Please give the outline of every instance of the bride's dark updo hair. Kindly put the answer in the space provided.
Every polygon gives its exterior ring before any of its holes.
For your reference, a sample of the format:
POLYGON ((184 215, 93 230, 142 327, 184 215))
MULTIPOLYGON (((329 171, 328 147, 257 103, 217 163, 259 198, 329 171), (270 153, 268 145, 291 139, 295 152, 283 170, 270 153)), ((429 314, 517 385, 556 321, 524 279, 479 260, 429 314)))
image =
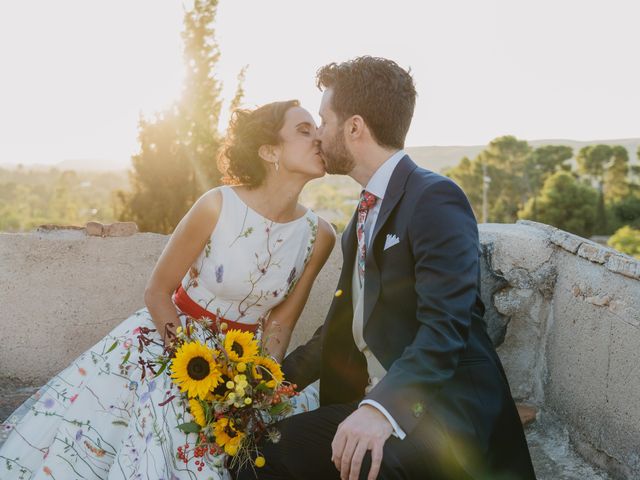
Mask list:
POLYGON ((225 141, 218 159, 218 167, 223 175, 222 181, 226 184, 242 184, 254 189, 261 185, 267 173, 267 164, 258 154, 259 148, 263 145, 278 145, 282 142, 279 133, 285 122, 285 114, 289 109, 300 105, 298 100, 271 102, 256 109, 238 109, 233 112, 225 141))

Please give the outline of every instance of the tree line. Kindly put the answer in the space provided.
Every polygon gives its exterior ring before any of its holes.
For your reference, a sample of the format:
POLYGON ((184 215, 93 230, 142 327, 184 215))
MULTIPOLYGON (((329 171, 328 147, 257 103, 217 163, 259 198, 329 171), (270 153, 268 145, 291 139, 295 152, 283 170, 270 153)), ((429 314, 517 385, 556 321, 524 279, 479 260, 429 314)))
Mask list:
MULTIPOLYGON (((612 242, 630 243, 629 236, 636 235, 634 231, 640 229, 640 165, 631 165, 628 150, 622 146, 598 144, 581 148, 574 156, 573 148, 562 145, 549 145, 533 148, 525 141, 512 136, 505 136, 494 139, 475 159, 464 158, 455 166, 444 172, 461 186, 467 195, 479 221, 511 223, 519 219, 528 219, 551 225, 587 238, 594 235, 617 236, 612 242)), ((640 146, 636 154, 640 161, 640 146)))

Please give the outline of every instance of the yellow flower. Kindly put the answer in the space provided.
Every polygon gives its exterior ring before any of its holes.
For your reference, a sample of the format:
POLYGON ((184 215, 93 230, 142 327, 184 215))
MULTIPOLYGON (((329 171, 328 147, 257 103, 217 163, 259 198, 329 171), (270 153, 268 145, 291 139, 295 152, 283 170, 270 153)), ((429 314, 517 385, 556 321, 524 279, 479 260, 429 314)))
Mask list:
POLYGON ((252 399, 249 397, 248 397, 244 399, 244 403, 247 405, 250 405, 252 403, 252 399))
POLYGON ((191 414, 194 418, 195 422, 202 427, 206 426, 205 412, 203 407, 198 399, 189 399, 189 406, 191 414))
POLYGON ((246 371, 246 364, 243 362, 241 362, 237 364, 237 371, 241 373, 246 371))
POLYGON ((245 375, 237 375, 234 380, 235 380, 235 387, 236 393, 237 393, 241 396, 243 396, 245 391, 249 386, 245 375))
POLYGON ((240 444, 245 434, 237 430, 236 431, 233 421, 227 418, 222 417, 217 421, 215 422, 214 429, 215 442, 220 446, 223 447, 226 453, 232 456, 236 454, 240 444))
POLYGON ((245 332, 233 329, 235 330, 229 330, 225 336, 224 347, 231 361, 246 363, 252 361, 258 352, 258 344, 251 332, 245 332))
POLYGON ((260 456, 258 456, 255 460, 255 465, 259 468, 263 467, 265 465, 266 461, 264 457, 260 456))
POLYGON ((182 345, 177 351, 170 368, 172 372, 171 377, 179 387, 181 392, 187 392, 189 397, 194 397, 205 398, 208 392, 215 388, 221 379, 221 374, 214 362, 214 351, 200 342, 190 342, 182 345))
POLYGON ((253 361, 254 377, 260 379, 266 375, 267 381, 274 380, 276 384, 280 384, 284 379, 284 375, 279 364, 275 361, 266 357, 258 357, 253 361))

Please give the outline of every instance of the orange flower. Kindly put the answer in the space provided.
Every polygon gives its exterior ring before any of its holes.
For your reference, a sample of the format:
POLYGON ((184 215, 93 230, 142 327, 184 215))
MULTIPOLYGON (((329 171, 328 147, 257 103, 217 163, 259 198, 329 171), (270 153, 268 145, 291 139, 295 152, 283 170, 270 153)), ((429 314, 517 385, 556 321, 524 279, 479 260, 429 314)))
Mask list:
POLYGON ((87 372, 86 371, 84 368, 80 367, 79 368, 78 370, 81 375, 85 376, 87 372))
POLYGON ((92 445, 86 440, 85 439, 84 443, 86 447, 98 457, 103 457, 105 454, 107 452, 103 449, 92 445))
POLYGON ((52 472, 51 470, 48 466, 44 466, 43 469, 44 473, 50 476, 51 474, 52 476, 52 472))

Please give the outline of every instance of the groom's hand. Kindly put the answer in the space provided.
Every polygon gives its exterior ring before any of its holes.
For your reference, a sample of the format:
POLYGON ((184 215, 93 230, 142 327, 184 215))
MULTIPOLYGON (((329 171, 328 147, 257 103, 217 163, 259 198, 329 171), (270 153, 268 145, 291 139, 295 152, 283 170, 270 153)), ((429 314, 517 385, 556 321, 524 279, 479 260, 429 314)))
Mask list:
POLYGON ((341 480, 351 480, 358 479, 363 458, 367 450, 371 450, 372 463, 367 480, 375 480, 378 475, 383 455, 384 444, 393 431, 392 425, 381 412, 374 407, 366 404, 358 408, 339 425, 332 443, 332 461, 340 472, 341 480))

